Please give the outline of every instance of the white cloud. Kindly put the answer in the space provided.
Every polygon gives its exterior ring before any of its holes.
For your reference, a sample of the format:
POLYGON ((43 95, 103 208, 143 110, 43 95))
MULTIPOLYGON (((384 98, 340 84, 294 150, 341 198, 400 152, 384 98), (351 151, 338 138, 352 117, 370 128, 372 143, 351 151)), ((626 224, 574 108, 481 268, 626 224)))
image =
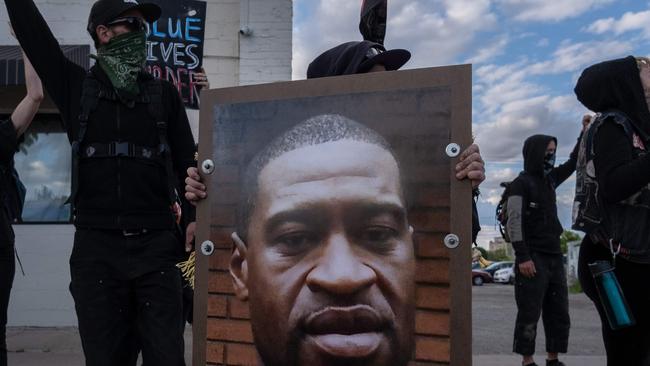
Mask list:
MULTIPOLYGON (((601 61, 606 54, 608 58, 616 57, 634 50, 629 42, 591 41, 575 43, 564 41, 553 53, 549 59, 532 63, 526 58, 512 64, 498 65, 491 64, 476 68, 474 93, 478 105, 474 114, 476 139, 482 150, 485 158, 500 161, 510 161, 521 159, 521 148, 525 139, 532 134, 548 134, 559 138, 559 156, 567 156, 575 143, 575 138, 579 135, 581 117, 586 111, 578 102, 573 94, 553 95, 555 92, 542 84, 543 76, 576 73, 591 64, 601 61)), ((575 74, 568 77, 575 78, 575 74)))
POLYGON ((650 10, 635 13, 633 12, 626 12, 620 19, 608 18, 600 19, 591 24, 586 30, 589 32, 597 34, 606 34, 613 33, 617 35, 632 31, 636 31, 640 33, 646 38, 650 38, 650 10))
MULTIPOLYGON (((473 47, 478 33, 493 29, 497 23, 497 17, 491 10, 491 0, 390 0, 389 5, 389 17, 386 42, 386 48, 405 48, 412 52, 413 58, 404 68, 426 67, 456 62, 459 55, 473 47)), ((293 79, 304 79, 309 62, 325 50, 347 41, 362 40, 358 29, 360 2, 345 0, 323 0, 315 7, 314 12, 294 23, 294 40, 293 79)), ((486 50, 483 57, 485 61, 499 52, 498 46, 490 52, 486 50)))
POLYGON ((48 178, 50 174, 50 169, 46 166, 44 162, 39 160, 28 163, 29 168, 28 173, 31 179, 43 180, 48 178))
POLYGON ((495 0, 504 12, 511 15, 514 19, 521 22, 532 21, 553 21, 555 22, 576 17, 590 10, 613 2, 615 0, 577 0, 559 1, 537 0, 495 0))
POLYGON ((496 180, 503 181, 508 181, 512 180, 517 176, 517 172, 512 168, 505 168, 503 169, 499 169, 492 172, 487 172, 491 179, 492 178, 496 180))
POLYGON ((575 43, 570 43, 570 41, 565 41, 561 45, 553 54, 553 59, 536 63, 530 66, 529 71, 534 74, 543 75, 578 71, 591 64, 624 55, 632 51, 634 47, 630 42, 620 41, 591 41, 575 43))
POLYGON ((509 42, 508 35, 502 35, 494 41, 483 48, 478 49, 475 55, 466 61, 468 63, 477 64, 484 63, 491 60, 495 57, 503 54, 505 49, 509 42))
POLYGON ((480 202, 489 204, 494 206, 500 201, 503 188, 499 184, 503 182, 509 182, 515 179, 521 169, 521 161, 510 163, 493 164, 488 161, 486 168, 486 180, 481 185, 481 194, 479 198, 480 202))
POLYGON ((535 97, 517 100, 506 103, 497 110, 487 122, 476 125, 477 142, 481 148, 484 158, 499 161, 513 161, 522 159, 521 153, 523 144, 526 138, 534 134, 545 134, 558 137, 559 149, 559 156, 567 156, 574 145, 580 129, 581 117, 584 110, 579 104, 572 96, 552 97, 548 95, 541 95, 535 97))

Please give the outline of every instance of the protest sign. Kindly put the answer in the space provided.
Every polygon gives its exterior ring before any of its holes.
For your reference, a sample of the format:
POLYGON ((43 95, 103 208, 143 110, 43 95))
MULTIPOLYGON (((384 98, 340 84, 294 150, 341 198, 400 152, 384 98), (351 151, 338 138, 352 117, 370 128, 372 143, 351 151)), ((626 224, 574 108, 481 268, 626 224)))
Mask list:
POLYGON ((188 0, 179 1, 171 0, 154 0, 154 2, 162 8, 162 14, 159 20, 150 25, 148 29, 147 54, 147 69, 154 77, 167 80, 174 84, 179 91, 186 107, 195 109, 199 109, 199 94, 200 86, 196 85, 193 75, 201 70, 203 58, 206 11, 206 2, 202 1, 188 0))
POLYGON ((193 334, 193 365, 340 365, 404 366, 413 364, 471 366, 471 284, 469 275, 471 242, 471 185, 454 178, 460 151, 471 144, 471 67, 464 65, 428 69, 375 73, 212 90, 203 94, 199 164, 209 195, 197 208, 197 250, 193 334))

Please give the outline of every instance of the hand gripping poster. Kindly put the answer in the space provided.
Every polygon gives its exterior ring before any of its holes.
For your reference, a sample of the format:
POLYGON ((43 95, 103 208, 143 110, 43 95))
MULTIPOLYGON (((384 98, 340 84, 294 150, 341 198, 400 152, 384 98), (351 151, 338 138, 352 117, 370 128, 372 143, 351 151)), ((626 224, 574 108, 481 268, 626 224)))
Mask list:
POLYGON ((255 365, 278 366, 358 365, 379 366, 434 365, 471 366, 471 286, 469 273, 471 254, 471 183, 454 179, 459 153, 471 144, 471 66, 457 66, 367 74, 212 90, 202 95, 199 166, 209 197, 198 205, 198 223, 193 354, 193 365, 255 365))

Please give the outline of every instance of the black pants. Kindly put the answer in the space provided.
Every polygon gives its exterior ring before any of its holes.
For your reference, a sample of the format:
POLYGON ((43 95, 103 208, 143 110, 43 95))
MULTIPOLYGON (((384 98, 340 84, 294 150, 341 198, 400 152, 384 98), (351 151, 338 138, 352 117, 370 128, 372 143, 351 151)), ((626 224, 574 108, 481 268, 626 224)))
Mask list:
POLYGON ((532 278, 525 277, 520 273, 517 265, 515 265, 515 297, 518 309, 514 335, 513 352, 527 356, 533 355, 535 351, 535 343, 539 318, 542 316, 546 341, 546 352, 551 353, 567 353, 570 324, 568 308, 568 292, 566 275, 562 255, 537 253, 532 251, 531 256, 536 268, 536 275, 532 278))
POLYGON ((650 366, 650 264, 638 264, 627 261, 619 257, 616 261, 615 273, 636 321, 636 326, 619 330, 611 330, 599 298, 593 277, 587 265, 599 260, 612 260, 612 256, 607 248, 594 243, 586 237, 580 249, 579 264, 579 279, 585 293, 594 303, 599 313, 601 319, 603 338, 607 356, 607 366, 650 366))
POLYGON ((10 294, 13 282, 15 270, 14 243, 5 238, 0 238, 0 366, 7 366, 6 323, 7 325, 7 314, 10 294))
POLYGON ((136 364, 138 350, 142 350, 144 366, 184 366, 184 326, 181 277, 175 265, 183 246, 173 231, 158 231, 126 238, 120 231, 78 230, 75 235, 75 242, 70 262, 72 282, 69 287, 74 299, 79 325, 79 329, 87 366, 132 366, 136 364))

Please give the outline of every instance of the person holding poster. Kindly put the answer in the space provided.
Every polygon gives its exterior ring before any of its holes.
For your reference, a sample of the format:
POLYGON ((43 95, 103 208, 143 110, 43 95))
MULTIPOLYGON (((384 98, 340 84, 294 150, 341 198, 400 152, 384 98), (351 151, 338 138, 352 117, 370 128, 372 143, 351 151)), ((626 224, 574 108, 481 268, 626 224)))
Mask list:
POLYGON ((65 128, 73 148, 73 172, 71 201, 74 210, 75 238, 70 262, 71 278, 70 290, 75 302, 80 334, 87 366, 130 366, 136 364, 139 348, 145 365, 170 366, 184 365, 184 349, 181 275, 175 264, 183 251, 182 239, 183 219, 193 215, 191 208, 176 196, 187 167, 194 165, 194 142, 183 104, 176 88, 168 82, 156 80, 144 71, 147 54, 145 23, 157 20, 162 10, 155 4, 140 4, 135 0, 98 0, 92 5, 87 28, 97 47, 96 63, 88 73, 65 57, 33 0, 6 0, 5 4, 17 38, 61 113, 65 128))
MULTIPOLYGON (((367 41, 356 42, 356 41, 344 43, 324 52, 310 63, 307 73, 309 79, 334 76, 398 70, 409 61, 411 55, 409 51, 402 49, 386 50, 384 46, 378 43, 367 41)), ((479 194, 479 186, 485 179, 485 169, 478 145, 472 143, 460 156, 460 160, 456 168, 457 173, 456 178, 460 180, 471 179, 474 199, 472 203, 472 241, 475 242, 480 228, 476 200, 479 194)), ((371 3, 364 3, 365 7, 371 3)), ((380 39, 383 41, 383 34, 380 39)))
MULTIPOLYGON (((410 59, 411 55, 409 51, 401 49, 387 51, 382 45, 367 41, 345 43, 326 51, 315 59, 308 68, 307 75, 308 79, 323 77, 342 75, 359 74, 363 73, 398 70, 410 59)), ((475 143, 466 149, 460 156, 460 161, 456 167, 457 174, 456 179, 470 179, 475 195, 478 195, 478 187, 485 179, 485 173, 484 162, 481 156, 479 147, 475 143)), ((191 166, 187 171, 187 177, 185 181, 185 197, 194 204, 207 197, 206 187, 202 182, 197 168, 191 166)), ((474 241, 480 228, 475 205, 473 205, 473 239, 474 241)))

